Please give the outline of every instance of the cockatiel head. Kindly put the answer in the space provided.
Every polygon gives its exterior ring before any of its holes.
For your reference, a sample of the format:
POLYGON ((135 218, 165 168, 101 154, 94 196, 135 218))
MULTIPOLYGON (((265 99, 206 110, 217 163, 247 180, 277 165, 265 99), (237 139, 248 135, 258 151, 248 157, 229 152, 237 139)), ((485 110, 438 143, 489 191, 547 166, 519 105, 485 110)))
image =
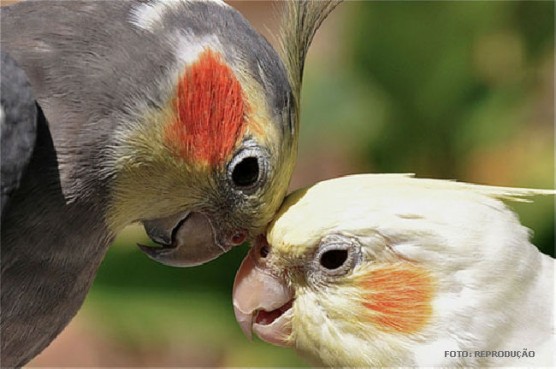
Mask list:
POLYGON ((256 234, 269 222, 285 196, 296 158, 299 129, 299 98, 304 59, 314 33, 333 7, 333 2, 301 1, 287 6, 282 42, 286 51, 283 59, 246 21, 235 9, 221 1, 179 0, 150 0, 118 2, 68 2, 22 3, 3 10, 2 47, 10 53, 27 73, 38 101, 49 123, 59 165, 61 184, 67 202, 88 202, 90 210, 102 212, 112 235, 132 222, 141 221, 150 237, 162 247, 141 247, 151 258, 170 265, 195 265, 212 259, 256 234))
POLYGON ((310 1, 286 2, 281 29, 281 60, 265 39, 252 30, 235 10, 223 4, 218 5, 226 10, 203 25, 207 34, 191 36, 191 32, 185 32, 188 45, 183 51, 185 65, 169 100, 170 106, 151 119, 162 121, 162 127, 126 139, 126 144, 132 142, 140 154, 149 164, 143 168, 149 172, 130 170, 130 177, 121 178, 125 208, 133 204, 127 201, 127 192, 132 191, 138 176, 153 181, 150 207, 144 200, 144 193, 137 193, 137 205, 151 214, 146 216, 145 227, 150 236, 166 248, 141 248, 155 259, 171 264, 195 264, 217 256, 261 231, 271 219, 285 195, 296 159, 299 128, 299 104, 304 61, 315 32, 339 1, 310 1), (158 144, 151 146, 152 138, 157 136, 158 144), (194 199, 190 204, 184 204, 183 198, 194 199), (166 151, 154 155, 163 146, 166 151), (166 178, 161 187, 160 178, 166 178))
POLYGON ((326 181, 289 195, 264 236, 260 237, 239 268, 234 287, 234 308, 238 322, 249 337, 253 331, 262 339, 271 343, 294 348, 321 365, 338 367, 431 366, 503 366, 512 363, 549 365, 553 359, 553 315, 554 260, 542 254, 528 240, 529 232, 499 199, 522 200, 525 196, 555 192, 482 186, 438 180, 417 179, 402 175, 358 175, 326 181), (524 347, 535 352, 534 358, 523 355, 524 347))

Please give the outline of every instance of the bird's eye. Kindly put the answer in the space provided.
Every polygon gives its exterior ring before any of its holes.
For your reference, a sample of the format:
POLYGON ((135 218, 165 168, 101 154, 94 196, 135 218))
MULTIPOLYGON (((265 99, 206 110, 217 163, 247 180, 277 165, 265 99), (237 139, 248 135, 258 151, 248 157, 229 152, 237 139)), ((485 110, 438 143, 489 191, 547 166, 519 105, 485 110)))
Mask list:
POLYGON ((255 157, 246 157, 236 164, 232 171, 232 180, 235 185, 239 187, 247 187, 251 186, 257 182, 259 175, 259 168, 258 159, 255 157))
POLYGON ((353 238, 342 235, 335 234, 326 236, 322 239, 317 252, 314 258, 314 266, 312 270, 319 274, 316 275, 331 277, 335 277, 344 275, 351 271, 358 263, 361 257, 361 252, 359 243, 353 238))
POLYGON ((337 269, 343 265, 347 261, 348 257, 348 250, 329 250, 325 252, 320 256, 320 265, 325 268, 329 270, 333 270, 337 269))
POLYGON ((268 156, 264 150, 257 146, 246 146, 234 156, 228 166, 227 174, 229 183, 231 183, 232 187, 244 193, 249 193, 249 190, 254 190, 260 187, 266 177, 268 162, 268 156))

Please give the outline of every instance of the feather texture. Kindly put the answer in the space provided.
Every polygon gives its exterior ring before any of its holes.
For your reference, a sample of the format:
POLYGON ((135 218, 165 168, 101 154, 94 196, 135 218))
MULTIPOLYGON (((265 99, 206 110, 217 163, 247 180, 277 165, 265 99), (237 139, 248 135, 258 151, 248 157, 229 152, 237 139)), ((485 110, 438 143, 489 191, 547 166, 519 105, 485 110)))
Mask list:
POLYGON ((292 87, 293 99, 295 133, 298 132, 299 120, 299 113, 301 89, 305 61, 309 48, 318 29, 331 12, 341 3, 341 0, 305 0, 303 1, 289 1, 284 3, 285 10, 282 17, 279 40, 281 56, 286 68, 289 80, 292 87))
POLYGON ((241 86, 230 67, 226 65, 220 56, 213 51, 207 49, 199 55, 198 61, 189 67, 179 82, 174 102, 176 120, 166 128, 165 140, 176 150, 178 155, 184 160, 203 163, 213 166, 220 164, 228 158, 245 129, 245 117, 247 110, 241 86))
POLYGON ((291 321, 292 333, 288 342, 320 365, 339 367, 424 366, 460 367, 468 366, 553 365, 554 321, 552 316, 555 260, 541 253, 529 240, 530 232, 501 200, 528 201, 531 196, 554 195, 556 191, 477 185, 444 180, 414 178, 411 174, 369 174, 349 176, 321 182, 309 188, 296 191, 287 198, 266 235, 270 247, 264 262, 275 275, 284 275, 296 293, 291 321), (344 264, 331 271, 323 266, 319 255, 333 248, 349 251, 354 256, 345 258, 344 264), (524 347, 535 352, 533 357, 515 357, 524 347))

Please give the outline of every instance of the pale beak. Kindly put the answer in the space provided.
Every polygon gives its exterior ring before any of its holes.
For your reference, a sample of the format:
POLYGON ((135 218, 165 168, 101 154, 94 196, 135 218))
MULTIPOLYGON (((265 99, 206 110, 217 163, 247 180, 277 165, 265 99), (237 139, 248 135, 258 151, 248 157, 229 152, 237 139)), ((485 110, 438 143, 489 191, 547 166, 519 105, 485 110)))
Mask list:
POLYGON ((152 220, 148 220, 143 222, 146 231, 150 238, 160 246, 154 247, 138 245, 143 252, 152 259, 165 265, 183 267, 200 265, 216 258, 234 247, 243 243, 247 237, 247 230, 234 230, 230 235, 226 234, 220 235, 216 232, 210 220, 205 214, 198 212, 182 212, 168 217, 152 220))
POLYGON ((267 269, 261 251, 262 246, 258 244, 253 247, 243 261, 236 275, 233 290, 233 303, 236 319, 245 335, 250 339, 254 331, 259 338, 269 343, 281 346, 292 346, 290 338, 292 332, 291 323, 293 311, 293 293, 283 279, 272 274, 267 269))

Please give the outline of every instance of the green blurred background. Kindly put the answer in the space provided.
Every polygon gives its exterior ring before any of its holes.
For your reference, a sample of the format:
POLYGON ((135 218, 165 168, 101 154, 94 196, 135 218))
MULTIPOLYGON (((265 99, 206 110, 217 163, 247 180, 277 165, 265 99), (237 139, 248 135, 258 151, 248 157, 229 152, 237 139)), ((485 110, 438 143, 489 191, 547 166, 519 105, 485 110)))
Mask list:
MULTIPOLYGON (((554 188, 554 3, 529 1, 361 2, 343 3, 325 23, 315 41, 308 59, 304 86, 300 154, 291 189, 345 174, 363 172, 412 172, 421 177, 447 178, 493 185, 554 188)), ((147 242, 140 227, 130 227, 109 251, 82 310, 66 330, 31 366, 227 366, 305 366, 293 352, 244 338, 233 317, 231 294, 233 277, 248 246, 235 250, 208 265, 190 269, 174 269, 151 262, 133 246, 137 242, 147 242)), ((518 212, 523 223, 534 230, 534 243, 546 253, 554 254, 554 198, 539 198, 533 204, 511 205, 518 212)), ((230 2, 267 36, 276 33, 277 2, 230 2)))

